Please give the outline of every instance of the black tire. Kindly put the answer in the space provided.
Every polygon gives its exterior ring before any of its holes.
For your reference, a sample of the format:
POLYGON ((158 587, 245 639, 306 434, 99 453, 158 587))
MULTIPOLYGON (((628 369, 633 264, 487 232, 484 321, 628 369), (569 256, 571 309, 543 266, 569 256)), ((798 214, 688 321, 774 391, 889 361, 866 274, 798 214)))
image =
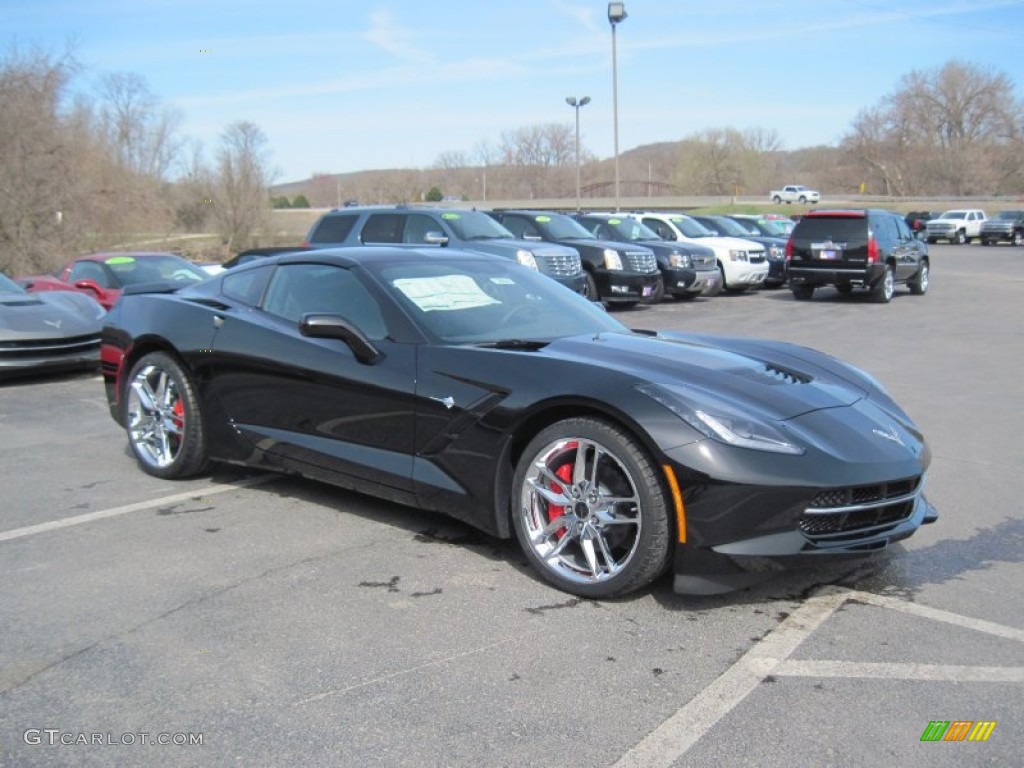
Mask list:
POLYGON ((681 301, 687 302, 695 300, 700 294, 699 292, 685 292, 687 293, 675 294, 671 294, 674 299, 681 301))
POLYGON ((587 417, 567 419, 548 426, 532 439, 521 456, 514 477, 512 499, 513 527, 527 559, 544 579, 562 591, 588 598, 612 598, 646 587, 667 569, 671 552, 670 498, 657 466, 638 441, 615 424, 587 417))
POLYGON ((665 298, 666 294, 664 286, 664 279, 659 278, 655 289, 651 297, 647 298, 647 303, 652 304, 656 304, 661 302, 665 298))
POLYGON ((811 285, 801 284, 792 286, 792 292, 795 299, 803 301, 811 300, 815 290, 815 286, 811 285))
POLYGON ((599 301, 600 299, 596 283, 591 273, 587 272, 586 277, 585 297, 594 302, 599 301))
POLYGON ((986 239, 981 239, 981 242, 980 240, 982 246, 989 246, 992 242, 986 239))
POLYGON ((799 199, 799 203, 802 204, 806 204, 806 197, 804 196, 800 196, 799 199))
POLYGON ((175 358, 165 352, 153 352, 142 357, 132 368, 127 378, 122 398, 123 418, 130 446, 141 468, 150 475, 165 479, 182 479, 201 473, 207 465, 204 419, 194 386, 188 374, 175 358))
POLYGON ((730 291, 730 286, 726 283, 725 271, 723 266, 721 262, 716 263, 718 267, 719 277, 718 284, 719 292, 726 291, 730 291))
POLYGON ((907 283, 912 295, 924 295, 928 290, 930 279, 930 269, 928 261, 922 261, 918 271, 912 279, 907 283))
POLYGON ((961 230, 962 231, 957 231, 953 238, 953 242, 958 245, 963 245, 969 242, 965 232, 961 230))
POLYGON ((847 295, 851 294, 853 290, 853 286, 850 284, 840 284, 835 286, 837 291, 841 294, 847 295))
POLYGON ((1012 238, 1012 245, 1016 246, 1020 246, 1024 245, 1024 232, 1020 231, 1014 231, 1012 238))
POLYGON ((934 244, 938 241, 936 238, 932 238, 928 237, 930 238, 926 238, 926 242, 929 244, 934 244))
POLYGON ((773 201, 776 205, 781 204, 782 200, 780 196, 777 195, 773 197, 773 201))
POLYGON ((874 285, 870 289, 871 300, 876 303, 889 303, 893 295, 895 286, 895 275, 892 266, 887 266, 883 277, 874 285))

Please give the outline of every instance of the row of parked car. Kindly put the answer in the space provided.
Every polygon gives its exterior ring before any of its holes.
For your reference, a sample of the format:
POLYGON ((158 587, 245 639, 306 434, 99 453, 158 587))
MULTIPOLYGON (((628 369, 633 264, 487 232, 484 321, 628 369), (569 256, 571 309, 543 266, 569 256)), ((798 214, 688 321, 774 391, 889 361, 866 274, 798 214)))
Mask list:
POLYGON ((791 220, 754 215, 700 216, 659 212, 594 212, 570 214, 530 210, 478 210, 404 206, 343 207, 324 214, 312 227, 303 246, 318 248, 384 244, 417 247, 430 246, 464 248, 506 256, 547 275, 575 291, 619 309, 668 297, 683 300, 724 291, 739 292, 766 284, 785 284, 785 247, 791 220))
POLYGON ((944 241, 955 244, 968 244, 975 240, 986 246, 1006 242, 1016 246, 1024 245, 1024 210, 1003 210, 990 219, 982 209, 956 209, 943 212, 929 211, 912 211, 906 215, 906 221, 916 235, 930 243, 944 241))

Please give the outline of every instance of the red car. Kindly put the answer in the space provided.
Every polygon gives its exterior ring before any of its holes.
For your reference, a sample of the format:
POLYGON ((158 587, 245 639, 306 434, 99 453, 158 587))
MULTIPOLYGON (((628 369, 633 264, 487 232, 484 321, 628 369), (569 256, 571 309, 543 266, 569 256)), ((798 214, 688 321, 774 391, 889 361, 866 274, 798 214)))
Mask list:
POLYGON ((18 282, 30 292, 65 290, 84 292, 96 299, 107 311, 114 305, 127 285, 169 281, 192 283, 207 279, 210 274, 176 254, 153 252, 119 252, 94 254, 77 258, 54 275, 46 275, 19 279, 18 282))

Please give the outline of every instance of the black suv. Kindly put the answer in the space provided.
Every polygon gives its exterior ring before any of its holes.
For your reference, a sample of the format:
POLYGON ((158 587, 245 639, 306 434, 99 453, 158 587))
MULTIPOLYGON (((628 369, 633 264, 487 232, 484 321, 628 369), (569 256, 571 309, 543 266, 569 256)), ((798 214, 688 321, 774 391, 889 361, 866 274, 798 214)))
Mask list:
POLYGON ((600 239, 641 245, 650 249, 654 252, 662 278, 663 289, 652 298, 656 302, 666 295, 685 300, 690 300, 704 293, 716 293, 719 287, 718 283, 719 275, 715 254, 712 249, 696 244, 664 240, 643 223, 630 217, 604 213, 573 214, 575 219, 596 237, 600 239))
POLYGON ((797 223, 787 243, 786 252, 788 277, 795 299, 810 300, 816 287, 832 285, 841 293, 850 293, 855 286, 866 288, 875 302, 890 302, 896 283, 906 283, 912 294, 923 295, 928 289, 930 264, 927 245, 913 235, 903 218, 889 211, 878 209, 855 209, 851 210, 816 210, 808 212, 797 223))
POLYGON ((509 258, 550 277, 581 295, 586 292, 587 281, 578 252, 571 248, 549 243, 524 243, 488 215, 476 210, 435 207, 398 206, 350 206, 332 210, 322 215, 309 231, 304 245, 315 248, 360 246, 386 244, 413 247, 455 247, 509 258))
POLYGON ((599 300, 620 308, 632 307, 641 301, 651 302, 663 288, 656 258, 652 250, 643 246, 598 239, 571 217, 561 213, 524 210, 505 210, 488 212, 519 238, 529 241, 543 241, 570 246, 579 252, 587 277, 587 297, 594 301, 599 300))
POLYGON ((1006 210, 1000 212, 994 217, 983 222, 980 228, 980 238, 981 244, 986 246, 1004 241, 1008 242, 1015 246, 1024 245, 1024 210, 1006 210))

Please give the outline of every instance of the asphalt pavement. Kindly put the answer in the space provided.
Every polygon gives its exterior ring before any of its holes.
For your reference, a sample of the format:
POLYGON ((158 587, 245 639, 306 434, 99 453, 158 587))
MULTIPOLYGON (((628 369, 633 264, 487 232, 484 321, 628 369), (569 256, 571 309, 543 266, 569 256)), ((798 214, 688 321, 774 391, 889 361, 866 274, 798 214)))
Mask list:
POLYGON ((698 598, 674 595, 668 578, 628 599, 587 602, 553 590, 535 576, 513 542, 496 541, 455 521, 311 482, 220 467, 207 476, 184 482, 160 481, 137 469, 122 432, 108 415, 99 376, 82 374, 0 383, 0 656, 0 766, 727 766, 1021 766, 1024 747, 1024 419, 1023 248, 935 245, 929 294, 917 298, 901 287, 887 306, 822 289, 811 302, 796 302, 786 290, 764 290, 616 312, 631 327, 716 332, 780 339, 814 347, 855 363, 878 377, 923 428, 934 454, 926 491, 941 519, 874 561, 789 574, 730 595, 698 598), (931 724, 947 722, 964 740, 921 741, 931 724))

